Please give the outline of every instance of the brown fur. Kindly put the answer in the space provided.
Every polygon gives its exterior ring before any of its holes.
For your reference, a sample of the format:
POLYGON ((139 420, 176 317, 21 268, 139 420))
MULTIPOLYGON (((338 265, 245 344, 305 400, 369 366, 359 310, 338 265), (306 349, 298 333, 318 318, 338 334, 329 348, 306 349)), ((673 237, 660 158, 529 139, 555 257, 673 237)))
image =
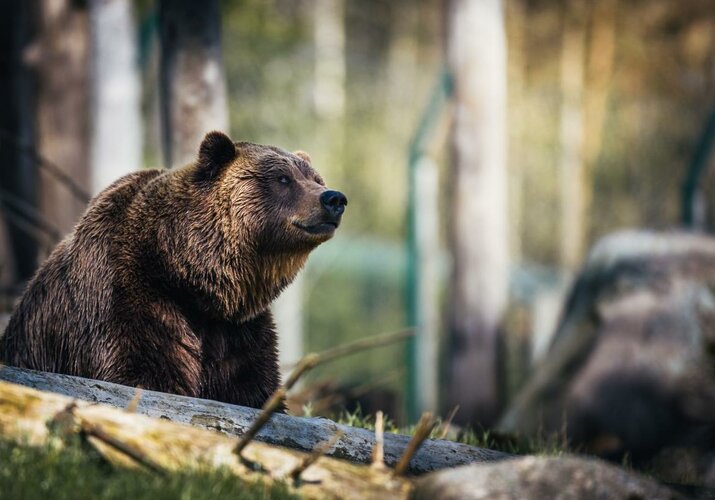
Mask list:
POLYGON ((272 147, 233 142, 220 132, 206 135, 196 163, 175 171, 148 170, 125 176, 94 198, 72 234, 60 243, 34 277, 12 317, 0 345, 0 358, 15 366, 94 378, 128 385, 257 407, 262 405, 279 383, 275 333, 269 305, 285 286, 291 282, 313 248, 331 237, 335 228, 309 232, 298 227, 323 227, 327 217, 336 228, 341 216, 330 218, 318 199, 326 188, 303 154, 297 156, 272 147))

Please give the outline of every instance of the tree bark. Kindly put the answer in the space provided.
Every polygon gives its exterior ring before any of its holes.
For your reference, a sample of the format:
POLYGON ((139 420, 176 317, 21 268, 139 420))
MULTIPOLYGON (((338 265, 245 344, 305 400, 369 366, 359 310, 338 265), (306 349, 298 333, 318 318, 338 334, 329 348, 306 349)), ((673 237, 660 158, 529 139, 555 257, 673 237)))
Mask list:
POLYGON ((455 115, 451 140, 453 155, 449 197, 451 226, 449 239, 453 262, 449 307, 449 351, 447 357, 447 373, 446 408, 459 404, 458 421, 488 425, 496 418, 499 408, 497 372, 498 325, 507 303, 508 283, 508 246, 506 148, 506 44, 503 21, 503 8, 501 0, 453 0, 448 5, 447 58, 454 82, 455 115))
MULTIPOLYGON (((256 437, 259 441, 304 451, 312 451, 318 444, 328 440, 340 429, 344 432, 339 445, 328 451, 326 455, 359 463, 370 463, 372 449, 375 440, 373 431, 345 426, 323 418, 302 418, 276 413, 256 437)), ((135 411, 148 416, 218 431, 233 436, 241 436, 257 417, 259 410, 212 401, 144 390, 135 411)), ((34 371, 7 366, 0 368, 0 380, 41 390, 54 392, 75 398, 123 408, 127 407, 135 394, 134 388, 106 382, 64 375, 34 371)), ((411 462, 409 472, 420 473, 475 462, 498 460, 508 456, 502 453, 448 441, 426 440, 411 462)), ((410 441, 408 436, 386 433, 384 439, 385 463, 394 467, 410 441)))
POLYGON ((563 266, 572 272, 576 270, 580 264, 585 249, 585 203, 583 186, 585 173, 583 104, 585 49, 585 25, 584 18, 586 13, 584 0, 576 0, 566 4, 564 22, 561 59, 561 74, 562 96, 560 124, 560 136, 561 156, 560 160, 561 210, 561 258, 563 266))
POLYGON ((140 168, 142 155, 142 130, 140 84, 136 48, 136 33, 130 1, 125 0, 91 0, 90 5, 92 118, 91 159, 92 180, 92 192, 96 194, 121 176, 140 168))
POLYGON ((314 30, 315 56, 315 79, 313 97, 316 114, 322 119, 331 120, 339 120, 343 118, 345 110, 345 83, 346 79, 345 50, 344 0, 314 0, 314 30))
POLYGON ((582 238, 584 247, 590 244, 590 214, 592 209, 594 192, 594 173, 602 148, 615 60, 615 43, 618 0, 598 0, 591 3, 591 19, 590 42, 584 94, 584 135, 583 142, 584 170, 581 181, 582 212, 584 217, 582 238))
MULTIPOLYGON (((29 55, 36 62, 38 71, 37 118, 38 150, 43 156, 62 168, 64 172, 85 190, 89 191, 89 97, 88 73, 89 45, 88 12, 82 3, 69 0, 39 0, 39 35, 29 55)), ((64 234, 69 233, 85 208, 86 200, 80 199, 54 178, 44 173, 40 178, 40 206, 45 219, 64 234)))
MULTIPOLYGON (((157 473, 170 473, 175 471, 220 468, 248 482, 258 482, 269 485, 278 481, 285 482, 290 492, 306 498, 372 498, 389 499, 406 498, 411 490, 411 482, 407 479, 392 476, 389 471, 371 467, 361 466, 323 457, 307 467, 300 475, 300 480, 293 482, 291 474, 306 458, 306 454, 252 441, 239 456, 233 452, 237 439, 215 433, 108 407, 0 382, 0 436, 24 445, 47 445, 51 437, 56 445, 59 439, 81 435, 103 456, 115 465, 131 468, 143 467, 157 473)), ((335 450, 343 445, 339 440, 331 446, 335 450)))
POLYGON ((160 106, 164 163, 169 168, 186 164, 195 158, 201 141, 205 133, 215 129, 227 131, 228 127, 228 114, 225 76, 222 59, 220 12, 219 0, 208 0, 200 2, 189 0, 160 0, 158 4, 159 32, 161 48, 160 67, 160 106))

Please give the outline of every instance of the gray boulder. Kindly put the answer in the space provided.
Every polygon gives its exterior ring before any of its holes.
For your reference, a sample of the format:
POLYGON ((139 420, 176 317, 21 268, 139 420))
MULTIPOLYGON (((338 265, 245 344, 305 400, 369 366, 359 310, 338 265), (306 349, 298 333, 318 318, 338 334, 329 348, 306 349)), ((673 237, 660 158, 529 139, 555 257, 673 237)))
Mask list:
POLYGON ((557 500, 611 500, 615 499, 642 500, 677 499, 681 496, 651 479, 627 471, 599 460, 564 456, 560 457, 539 457, 530 456, 495 463, 469 465, 428 474, 418 481, 412 495, 412 500, 475 500, 480 499, 557 500))
POLYGON ((596 245, 573 286, 549 352, 512 403, 499 425, 500 431, 530 435, 540 433, 566 433, 571 443, 579 449, 617 460, 626 454, 635 461, 648 460, 667 447, 695 448, 706 459, 712 455, 715 431, 715 238, 687 233, 622 232, 606 238, 596 245))

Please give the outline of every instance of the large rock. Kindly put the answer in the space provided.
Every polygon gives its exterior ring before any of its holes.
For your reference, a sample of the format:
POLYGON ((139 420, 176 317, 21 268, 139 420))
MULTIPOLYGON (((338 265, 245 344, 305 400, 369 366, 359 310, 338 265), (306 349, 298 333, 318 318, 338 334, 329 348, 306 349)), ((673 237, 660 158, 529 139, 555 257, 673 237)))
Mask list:
POLYGON ((583 500, 598 499, 610 500, 614 499, 645 500, 671 499, 682 498, 678 494, 652 480, 598 460, 573 457, 536 457, 531 456, 490 464, 470 465, 428 474, 418 481, 412 496, 413 500, 443 500, 514 499, 522 500, 537 499, 583 500))
POLYGON ((500 422, 500 430, 524 434, 565 433, 574 445, 605 457, 616 458, 627 454, 636 461, 648 459, 667 447, 683 447, 696 450, 707 459, 712 452, 715 433, 715 238, 679 232, 666 233, 624 232, 605 238, 594 249, 573 287, 549 352, 500 422))

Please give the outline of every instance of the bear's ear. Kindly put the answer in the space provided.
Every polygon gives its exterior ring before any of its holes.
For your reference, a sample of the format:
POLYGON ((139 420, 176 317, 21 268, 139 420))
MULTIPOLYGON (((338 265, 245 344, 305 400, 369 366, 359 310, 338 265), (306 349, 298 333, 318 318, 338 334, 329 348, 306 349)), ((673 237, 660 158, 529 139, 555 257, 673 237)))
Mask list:
POLYGON ((213 131, 206 134, 201 144, 199 149, 197 169, 197 179, 203 181, 209 181, 215 178, 221 171, 224 167, 234 161, 237 155, 237 151, 234 143, 228 136, 221 132, 217 131, 213 131))
POLYGON ((308 165, 312 163, 311 159, 308 153, 307 153, 303 151, 299 150, 292 153, 296 156, 302 159, 308 163, 308 165))

